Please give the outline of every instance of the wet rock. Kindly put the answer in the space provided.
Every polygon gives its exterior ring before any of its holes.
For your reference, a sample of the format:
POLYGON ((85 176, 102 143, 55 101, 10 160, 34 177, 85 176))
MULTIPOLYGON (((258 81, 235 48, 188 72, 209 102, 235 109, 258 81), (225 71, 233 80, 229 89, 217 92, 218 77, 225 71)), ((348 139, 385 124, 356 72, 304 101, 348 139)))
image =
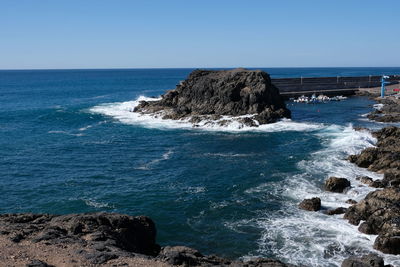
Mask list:
POLYGON ((348 199, 348 201, 347 199, 345 203, 353 205, 353 204, 357 204, 357 201, 356 201, 352 199, 348 199))
POLYGON ((377 101, 381 104, 383 104, 382 108, 379 109, 372 112, 367 116, 369 119, 381 122, 389 123, 394 122, 400 122, 400 100, 393 97, 385 97, 384 99, 378 98, 374 99, 377 101))
POLYGON ((398 233, 389 233, 381 235, 379 235, 376 239, 374 243, 374 248, 384 253, 391 254, 399 255, 400 253, 400 232, 396 232, 398 233))
POLYGON ((400 170, 400 128, 394 127, 387 127, 373 133, 378 141, 376 147, 371 147, 364 150, 358 155, 351 155, 349 158, 350 162, 354 163, 360 167, 368 168, 373 171, 385 172, 386 171, 400 170))
POLYGON ((291 114, 279 93, 279 90, 272 84, 268 74, 259 70, 234 69, 221 71, 207 70, 196 70, 192 72, 186 80, 182 82, 173 90, 168 91, 163 95, 161 100, 148 102, 143 101, 135 108, 134 112, 150 114, 158 113, 162 111, 165 119, 180 119, 190 117, 197 116, 196 123, 203 116, 215 115, 219 116, 226 115, 235 116, 250 115, 254 115, 253 119, 257 121, 256 123, 248 119, 243 119, 246 125, 253 126, 260 124, 272 123, 282 118, 290 118, 291 114))
POLYGON ((350 187, 350 181, 344 178, 333 177, 329 177, 325 182, 324 188, 326 191, 333 192, 341 193, 348 187, 350 187))
POLYGON ((359 176, 361 177, 357 177, 356 180, 358 180, 362 183, 369 185, 371 185, 372 184, 374 180, 371 178, 367 176, 359 176))
POLYGON ((326 213, 327 215, 331 215, 344 214, 346 212, 347 208, 342 207, 338 207, 338 208, 327 210, 326 213))
POLYGON ((321 209, 321 199, 317 197, 316 197, 309 199, 305 199, 300 203, 298 207, 301 209, 309 211, 317 211, 321 209))
POLYGON ((341 267, 385 267, 384 261, 383 258, 382 258, 375 254, 370 254, 359 257, 355 256, 344 260, 342 263, 341 267))
POLYGON ((35 259, 30 262, 31 263, 26 264, 26 267, 55 267, 54 265, 50 265, 45 262, 40 260, 35 259))
POLYGON ((194 249, 182 246, 176 246, 172 247, 168 246, 163 248, 157 258, 157 259, 161 261, 166 262, 172 265, 187 266, 221 266, 244 267, 295 267, 294 265, 286 264, 277 260, 263 258, 259 258, 253 259, 249 261, 244 262, 240 261, 233 261, 215 256, 204 256, 198 251, 194 249))

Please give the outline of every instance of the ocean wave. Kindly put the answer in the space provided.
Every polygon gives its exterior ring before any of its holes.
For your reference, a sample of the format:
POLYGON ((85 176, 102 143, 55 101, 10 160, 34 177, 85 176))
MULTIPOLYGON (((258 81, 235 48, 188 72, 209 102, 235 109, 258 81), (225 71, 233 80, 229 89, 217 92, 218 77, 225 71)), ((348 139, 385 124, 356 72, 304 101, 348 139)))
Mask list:
POLYGON ((102 104, 89 109, 89 112, 109 116, 124 124, 137 125, 148 128, 171 129, 193 129, 193 128, 212 131, 222 131, 239 132, 247 131, 268 132, 291 131, 311 131, 319 129, 324 125, 315 123, 296 122, 289 119, 283 119, 275 123, 269 124, 265 124, 255 127, 246 126, 238 120, 253 115, 235 116, 222 116, 222 118, 217 120, 211 120, 207 119, 195 124, 191 123, 189 119, 174 120, 168 119, 162 119, 162 114, 148 115, 150 114, 141 114, 133 111, 140 101, 155 101, 161 98, 150 98, 142 96, 137 99, 138 100, 123 102, 102 104), (227 123, 223 127, 220 124, 221 120, 227 123))

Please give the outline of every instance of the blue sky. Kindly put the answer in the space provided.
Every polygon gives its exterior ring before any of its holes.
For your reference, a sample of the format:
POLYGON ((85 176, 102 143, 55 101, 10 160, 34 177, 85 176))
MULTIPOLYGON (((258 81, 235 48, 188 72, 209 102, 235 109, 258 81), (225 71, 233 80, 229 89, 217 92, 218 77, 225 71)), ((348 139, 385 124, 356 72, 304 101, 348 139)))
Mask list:
POLYGON ((190 0, 144 0, 140 1, 130 0, 52 0, 0 0, 0 69, 63 68, 137 68, 190 67, 284 67, 385 66, 400 66, 400 1, 379 0, 270 0, 211 0, 194 1, 190 0))

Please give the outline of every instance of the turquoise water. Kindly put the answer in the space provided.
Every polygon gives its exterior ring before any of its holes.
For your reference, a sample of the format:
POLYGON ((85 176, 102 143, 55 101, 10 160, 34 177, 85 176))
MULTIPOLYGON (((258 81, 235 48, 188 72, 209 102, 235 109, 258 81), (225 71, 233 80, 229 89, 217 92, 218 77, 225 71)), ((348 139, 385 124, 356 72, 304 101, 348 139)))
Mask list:
MULTIPOLYGON (((363 173, 375 178, 380 176, 354 166, 344 160, 347 156, 373 144, 374 140, 367 132, 355 132, 351 126, 382 127, 365 119, 363 115, 371 111, 373 102, 366 98, 352 97, 345 101, 314 105, 288 103, 294 118, 254 130, 238 127, 218 128, 206 127, 195 129, 186 124, 139 117, 129 111, 141 96, 158 96, 186 77, 191 69, 144 69, 137 70, 0 71, 0 195, 0 213, 29 212, 64 213, 102 211, 126 213, 132 215, 146 214, 155 220, 158 230, 158 242, 162 245, 183 245, 195 247, 206 254, 212 253, 233 258, 260 256, 274 257, 284 261, 311 266, 336 266, 345 256, 372 251, 373 237, 362 234, 338 216, 329 217, 320 213, 311 213, 298 210, 297 205, 304 197, 321 196, 325 208, 343 206, 348 198, 360 199, 371 189, 359 186, 354 177, 363 173), (322 183, 330 174, 349 178, 355 187, 346 194, 327 194, 321 190, 322 183)), ((266 69, 274 77, 400 74, 400 68, 344 68, 302 69, 266 69)), ((386 257, 391 262, 399 263, 397 258, 386 257)))

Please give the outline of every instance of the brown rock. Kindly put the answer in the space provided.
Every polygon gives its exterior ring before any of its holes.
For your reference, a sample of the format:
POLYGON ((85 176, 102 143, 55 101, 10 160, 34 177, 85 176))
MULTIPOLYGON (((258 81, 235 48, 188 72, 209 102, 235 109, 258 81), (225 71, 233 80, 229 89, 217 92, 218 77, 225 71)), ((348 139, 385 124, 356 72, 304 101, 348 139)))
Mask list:
POLYGON ((321 209, 321 199, 316 197, 309 199, 305 199, 300 203, 298 207, 301 209, 309 211, 317 211, 321 209))
POLYGON ((350 181, 344 178, 333 177, 329 177, 325 182, 324 189, 327 191, 333 192, 342 193, 346 188, 351 186, 350 181))

